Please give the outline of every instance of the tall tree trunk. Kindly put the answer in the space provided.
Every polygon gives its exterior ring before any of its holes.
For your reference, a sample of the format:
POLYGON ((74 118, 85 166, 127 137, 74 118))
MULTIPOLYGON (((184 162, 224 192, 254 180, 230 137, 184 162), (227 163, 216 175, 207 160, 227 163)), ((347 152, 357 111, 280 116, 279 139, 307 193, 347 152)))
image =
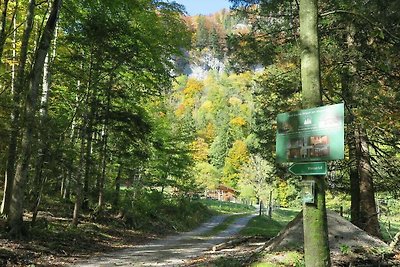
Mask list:
POLYGON ((272 188, 269 192, 269 197, 268 210, 268 214, 267 214, 270 219, 272 218, 272 198, 273 192, 272 188))
POLYGON ((358 130, 357 140, 359 141, 358 149, 359 149, 358 153, 360 157, 359 159, 358 170, 360 177, 360 224, 363 230, 364 230, 371 235, 381 238, 380 228, 376 206, 372 173, 368 143, 368 138, 365 129, 360 127, 358 130))
POLYGON ((121 178, 122 164, 120 164, 118 169, 118 173, 115 180, 115 191, 113 205, 113 209, 115 210, 119 209, 119 202, 120 194, 121 178))
POLYGON ((45 178, 43 177, 43 173, 44 161, 48 152, 47 139, 48 141, 48 102, 50 91, 51 74, 49 70, 49 64, 54 60, 56 47, 55 46, 57 35, 57 31, 55 28, 53 51, 50 58, 50 53, 47 54, 44 65, 43 71, 42 94, 40 100, 39 120, 38 143, 38 150, 36 158, 35 171, 34 181, 33 202, 32 210, 33 214, 31 224, 34 225, 37 215, 40 203, 45 182, 45 178))
MULTIPOLYGON (((94 100, 91 100, 90 106, 90 110, 88 116, 87 126, 86 133, 86 149, 85 156, 84 177, 83 194, 82 209, 84 210, 88 210, 89 208, 89 186, 91 173, 92 159, 92 151, 93 131, 94 109, 94 100)), ((91 93, 94 94, 94 92, 91 93)))
MULTIPOLYGON (((346 61, 349 63, 348 67, 343 68, 342 79, 342 92, 344 100, 348 109, 347 123, 348 127, 347 134, 347 142, 349 146, 349 154, 350 166, 349 171, 351 202, 351 222, 360 227, 360 179, 358 169, 358 159, 357 150, 358 142, 356 139, 356 123, 353 110, 356 106, 354 99, 354 95, 357 90, 357 86, 355 81, 356 71, 356 66, 354 58, 348 56, 346 61)), ((356 31, 353 20, 349 20, 347 27, 347 49, 350 53, 354 51, 356 46, 355 43, 355 37, 356 31)))
POLYGON ((89 187, 92 165, 92 150, 93 132, 93 128, 95 109, 95 101, 96 97, 95 95, 96 91, 92 88, 93 84, 94 75, 93 74, 93 52, 92 52, 90 61, 89 66, 89 74, 87 86, 87 108, 84 113, 86 124, 86 146, 85 159, 84 172, 83 183, 82 210, 88 210, 89 206, 89 187))
POLYGON ((0 65, 2 62, 2 55, 4 50, 4 46, 6 41, 7 33, 6 34, 7 14, 9 0, 4 0, 4 1, 1 5, 1 0, 0 2, 0 6, 2 6, 2 8, 0 18, 0 65))
POLYGON ((5 177, 5 182, 3 198, 1 209, 1 213, 7 215, 9 214, 11 198, 15 174, 15 163, 17 156, 17 145, 20 132, 20 124, 21 102, 22 93, 26 84, 25 70, 29 45, 29 41, 33 27, 35 4, 35 0, 30 0, 27 12, 27 17, 25 22, 25 26, 22 39, 18 67, 13 95, 13 108, 11 118, 11 126, 10 137, 7 155, 7 163, 5 177))
POLYGON ((77 227, 79 223, 80 210, 82 205, 82 178, 84 174, 83 168, 85 160, 85 126, 84 124, 81 134, 81 141, 80 154, 79 165, 77 169, 76 177, 75 182, 75 201, 73 215, 72 222, 72 226, 77 227))
POLYGON ((31 209, 33 214, 31 224, 34 225, 36 220, 45 181, 43 175, 43 170, 44 162, 45 158, 48 153, 48 149, 46 144, 48 139, 47 132, 48 107, 49 85, 50 74, 48 70, 49 66, 49 56, 47 55, 44 66, 43 77, 43 86, 40 109, 40 113, 38 137, 38 149, 36 159, 35 168, 35 172, 33 186, 33 205, 31 209))
POLYGON ((21 146, 21 155, 17 164, 15 176, 13 185, 13 189, 8 220, 8 224, 11 228, 10 233, 15 236, 20 236, 22 233, 24 193, 28 178, 29 161, 30 161, 33 138, 35 127, 35 115, 39 91, 46 55, 47 55, 54 32, 62 0, 54 0, 49 17, 44 28, 35 57, 33 68, 30 77, 29 91, 25 107, 25 116, 23 134, 21 146))
POLYGON ((102 212, 104 204, 104 186, 106 174, 107 160, 107 141, 108 137, 107 136, 106 129, 104 129, 104 134, 102 138, 103 140, 102 156, 102 160, 101 169, 102 169, 98 184, 98 212, 102 212))
MULTIPOLYGON (((318 0, 300 0, 300 31, 301 53, 301 65, 302 98, 303 109, 322 105, 321 93, 320 72, 319 46, 318 33, 318 0)), ((315 203, 311 204, 304 203, 303 208, 305 265, 308 267, 316 267, 331 266, 328 239, 327 218, 325 200, 325 176, 307 176, 304 180, 310 180, 315 182, 315 203)))
POLYGON ((101 212, 103 208, 104 204, 104 185, 106 176, 107 158, 108 135, 109 113, 111 102, 111 93, 112 79, 111 77, 109 86, 107 89, 107 103, 106 107, 104 123, 103 127, 102 136, 103 145, 102 152, 102 170, 100 178, 98 184, 98 208, 99 212, 101 212))
POLYGON ((360 179, 358 169, 358 163, 356 147, 355 133, 354 126, 351 130, 351 139, 349 144, 349 148, 350 168, 349 172, 350 180, 350 184, 351 204, 351 222, 355 225, 360 227, 360 179))
MULTIPOLYGON (((368 138, 365 129, 356 120, 353 113, 353 109, 357 107, 354 98, 358 90, 357 71, 355 59, 349 56, 348 61, 349 65, 347 69, 345 68, 342 78, 343 96, 349 108, 349 119, 348 123, 349 127, 349 154, 351 162, 350 171, 351 209, 351 221, 358 226, 370 234, 381 238, 374 194, 373 180, 371 170, 370 156, 368 146, 368 138)), ((347 28, 347 47, 350 54, 356 50, 356 29, 353 21, 349 21, 347 28)))

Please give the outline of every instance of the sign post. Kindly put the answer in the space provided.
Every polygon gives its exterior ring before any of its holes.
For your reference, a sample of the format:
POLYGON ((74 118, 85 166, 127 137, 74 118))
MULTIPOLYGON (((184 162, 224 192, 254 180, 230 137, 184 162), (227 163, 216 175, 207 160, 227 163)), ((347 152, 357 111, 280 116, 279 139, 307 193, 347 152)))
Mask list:
MULTIPOLYGON (((308 108, 308 111, 295 114, 291 119, 291 114, 282 120, 278 119, 277 148, 277 156, 278 162, 290 161, 295 162, 307 162, 331 160, 336 157, 336 148, 339 143, 335 143, 335 134, 336 124, 343 124, 336 115, 323 116, 322 108, 313 113, 312 109, 322 105, 322 99, 320 73, 319 43, 318 36, 318 0, 299 0, 300 37, 301 73, 302 95, 302 102, 303 108, 308 108), (315 119, 320 122, 315 124, 315 119)), ((304 176, 303 181, 309 182, 311 193, 306 201, 303 201, 304 246, 305 256, 305 267, 323 267, 331 266, 328 238, 328 231, 325 198, 325 180, 323 176, 313 175, 304 176)))
POLYGON ((327 166, 326 162, 309 162, 305 163, 296 163, 290 166, 288 170, 290 172, 295 175, 307 176, 308 175, 326 175, 327 173, 327 166))
POLYGON ((277 119, 277 127, 276 150, 277 162, 308 162, 344 159, 344 103, 296 111, 278 114, 277 119))

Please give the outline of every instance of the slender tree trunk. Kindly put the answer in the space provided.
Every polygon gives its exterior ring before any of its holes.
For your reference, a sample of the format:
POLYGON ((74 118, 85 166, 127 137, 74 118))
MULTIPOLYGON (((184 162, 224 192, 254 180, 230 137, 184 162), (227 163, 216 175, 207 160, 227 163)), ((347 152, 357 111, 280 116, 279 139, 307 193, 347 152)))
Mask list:
MULTIPOLYGON (((320 76, 319 44, 318 35, 318 0, 300 0, 300 24, 301 58, 301 74, 303 101, 303 109, 322 105, 321 93, 320 76)), ((315 182, 315 192, 316 201, 312 204, 304 203, 303 207, 305 266, 310 267, 316 267, 331 266, 328 239, 328 232, 325 199, 325 178, 322 176, 307 176, 305 180, 311 180, 315 182)))
POLYGON ((121 183, 121 178, 122 164, 120 164, 118 169, 118 173, 115 180, 115 192, 113 206, 114 210, 118 210, 119 208, 120 189, 121 183))
POLYGON ((17 156, 17 145, 20 132, 20 123, 21 101, 22 93, 26 84, 25 70, 29 45, 29 41, 33 27, 33 23, 35 6, 35 0, 30 0, 28 8, 22 40, 18 67, 13 95, 13 109, 11 117, 11 126, 10 137, 7 155, 7 163, 5 177, 5 182, 3 198, 1 209, 1 213, 7 215, 9 214, 11 198, 15 174, 15 164, 17 156))
POLYGON ((83 194, 82 209, 84 210, 88 210, 89 208, 89 181, 91 173, 92 159, 92 152, 93 130, 94 109, 93 105, 94 105, 92 102, 90 109, 89 115, 86 132, 86 149, 85 156, 84 177, 83 194))
POLYGON ((368 138, 365 130, 360 127, 358 133, 357 139, 359 140, 359 149, 358 154, 360 155, 358 169, 360 177, 360 224, 365 231, 371 235, 381 238, 379 222, 374 193, 375 192, 373 182, 372 174, 372 170, 368 145, 368 138))
POLYGON ((4 46, 6 41, 7 35, 6 31, 7 15, 8 6, 9 0, 4 0, 4 1, 1 5, 1 0, 0 2, 0 6, 2 6, 1 14, 0 19, 0 65, 2 62, 2 55, 4 50, 4 46))
POLYGON ((95 109, 95 90, 91 87, 93 86, 92 82, 93 76, 93 63, 91 59, 90 66, 89 77, 89 81, 87 87, 88 97, 87 102, 88 108, 85 115, 87 124, 86 129, 86 146, 85 159, 84 172, 83 189, 83 193, 82 210, 88 210, 89 206, 89 192, 90 188, 89 187, 92 165, 92 150, 93 132, 93 128, 95 109))
POLYGON ((77 227, 79 223, 80 210, 82 205, 82 178, 84 174, 83 172, 83 168, 85 160, 85 129, 86 127, 84 126, 81 133, 81 140, 80 155, 79 166, 77 170, 75 182, 75 201, 73 214, 72 225, 73 227, 77 227))
POLYGON ((350 163, 349 172, 350 183, 351 205, 351 222, 357 226, 361 227, 359 219, 360 219, 360 181, 358 169, 358 162, 359 157, 357 152, 359 149, 357 148, 359 143, 356 139, 356 126, 355 119, 353 113, 354 102, 353 97, 352 88, 350 88, 352 81, 350 70, 345 68, 342 74, 342 93, 348 109, 347 122, 347 138, 346 140, 349 147, 349 165, 350 163))
POLYGON ((357 163, 358 162, 356 154, 355 139, 354 133, 354 129, 352 129, 352 138, 351 142, 349 146, 349 154, 351 162, 349 176, 350 174, 350 183, 351 205, 351 222, 355 225, 360 227, 360 180, 357 163))
MULTIPOLYGON (((47 139, 48 141, 48 102, 50 91, 50 86, 51 74, 49 70, 49 65, 55 56, 55 46, 57 35, 58 34, 54 34, 54 41, 53 52, 50 61, 50 52, 46 55, 43 71, 42 94, 40 100, 39 120, 38 143, 38 147, 39 147, 36 158, 35 171, 34 183, 33 200, 34 206, 33 204, 32 210, 33 214, 31 224, 34 225, 37 215, 42 195, 45 182, 45 178, 43 177, 43 173, 44 161, 48 152, 47 139)), ((57 33, 56 28, 55 33, 57 33)))
POLYGON ((272 198, 273 190, 270 190, 269 194, 269 198, 268 211, 268 216, 271 220, 272 216, 272 198))
POLYGON ((13 32, 12 51, 12 61, 11 84, 11 95, 14 95, 15 91, 15 81, 16 67, 15 61, 16 63, 17 51, 16 53, 17 48, 16 45, 17 41, 16 32, 17 34, 16 15, 14 15, 13 20, 13 32))
POLYGON ((98 185, 98 211, 101 212, 102 212, 104 204, 104 186, 106 174, 107 160, 107 135, 106 133, 103 137, 103 142, 102 161, 102 167, 101 165, 102 170, 98 185))
POLYGON ((46 144, 48 139, 47 132, 48 106, 49 88, 49 84, 50 74, 48 70, 49 66, 49 56, 47 55, 44 66, 43 77, 43 86, 41 101, 38 137, 38 146, 39 148, 37 152, 35 167, 35 173, 33 185, 33 205, 31 210, 33 214, 31 224, 34 225, 36 220, 37 215, 45 182, 43 175, 43 170, 44 162, 45 158, 48 153, 48 149, 46 144))
POLYGON ((70 199, 71 186, 72 176, 73 171, 72 168, 73 161, 71 161, 71 165, 66 171, 65 169, 66 174, 65 174, 62 182, 61 191, 61 195, 62 199, 70 199))
MULTIPOLYGON (((356 139, 356 124, 353 110, 356 106, 353 95, 356 90, 355 76, 356 74, 356 65, 353 58, 349 55, 346 61, 349 62, 348 67, 343 68, 343 72, 341 76, 342 92, 344 100, 348 109, 347 122, 347 142, 349 146, 349 154, 350 166, 349 171, 351 202, 351 222, 360 227, 360 181, 358 169, 358 159, 357 150, 358 143, 356 139)), ((350 53, 355 50, 355 38, 356 30, 353 21, 349 21, 347 28, 347 49, 350 53)))
POLYGON ((55 29, 59 11, 61 4, 61 0, 54 0, 49 17, 44 28, 35 57, 34 64, 30 77, 29 91, 25 107, 25 117, 23 134, 21 146, 21 156, 17 164, 13 187, 8 223, 11 229, 10 231, 11 235, 20 236, 22 233, 24 192, 28 179, 28 172, 35 127, 35 115, 39 91, 41 79, 43 71, 46 56, 49 50, 50 45, 55 29))
POLYGON ((104 204, 104 185, 106 176, 107 158, 108 133, 109 116, 109 112, 111 103, 111 92, 112 80, 111 78, 109 87, 107 89, 107 103, 106 107, 104 123, 102 135, 103 144, 102 155, 102 170, 100 178, 98 184, 98 206, 99 212, 101 212, 103 208, 104 204))

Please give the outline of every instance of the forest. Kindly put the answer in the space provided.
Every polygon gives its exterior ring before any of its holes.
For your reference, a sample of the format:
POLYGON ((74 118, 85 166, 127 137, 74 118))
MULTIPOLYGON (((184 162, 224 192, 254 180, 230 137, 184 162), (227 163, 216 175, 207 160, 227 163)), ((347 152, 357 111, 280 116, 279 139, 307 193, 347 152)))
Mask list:
MULTIPOLYGON (((152 225, 152 229, 188 227, 201 221, 199 212, 205 208, 196 202, 222 186, 235 190, 237 202, 275 207, 301 207, 301 178, 289 173, 287 163, 276 163, 275 142, 277 114, 302 109, 299 32, 299 1, 230 0, 232 8, 209 15, 188 16, 183 6, 173 1, 151 0, 43 0, 2 0, 0 6, 0 181, 2 238, 19 240, 34 235, 36 227, 49 226, 45 215, 51 213, 64 218, 63 227, 72 229, 87 221, 106 222, 114 218, 122 221, 125 228, 141 229, 152 225), (182 221, 184 217, 189 225, 171 226, 173 221, 182 221)), ((382 238, 381 214, 399 214, 400 172, 400 51, 400 1, 377 0, 365 1, 320 0, 318 4, 322 103, 326 105, 345 103, 345 160, 329 161, 326 179, 328 208, 345 212, 352 223, 374 236, 382 238)))

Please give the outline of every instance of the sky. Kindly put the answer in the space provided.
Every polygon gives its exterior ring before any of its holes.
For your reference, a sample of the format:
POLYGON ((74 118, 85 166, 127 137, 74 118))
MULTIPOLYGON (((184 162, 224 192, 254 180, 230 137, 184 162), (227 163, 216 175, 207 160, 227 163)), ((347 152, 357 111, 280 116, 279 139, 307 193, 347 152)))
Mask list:
POLYGON ((208 15, 216 12, 224 8, 229 8, 231 4, 228 0, 173 0, 176 2, 185 6, 187 11, 189 15, 198 15, 196 14, 208 15))

